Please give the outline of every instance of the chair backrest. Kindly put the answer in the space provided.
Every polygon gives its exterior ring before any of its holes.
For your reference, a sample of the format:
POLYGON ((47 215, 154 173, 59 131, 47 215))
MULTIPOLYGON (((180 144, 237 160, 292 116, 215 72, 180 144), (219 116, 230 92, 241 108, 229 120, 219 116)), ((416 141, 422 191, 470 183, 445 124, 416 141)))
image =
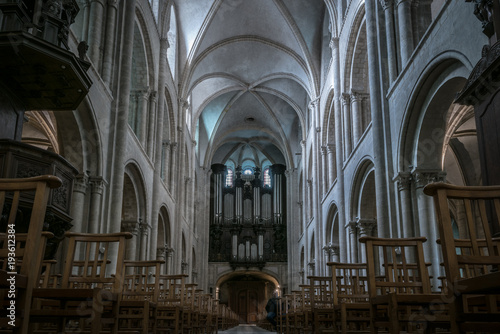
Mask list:
POLYGON ((185 298, 185 285, 186 285, 185 281, 188 275, 184 274, 178 275, 159 275, 159 292, 157 302, 159 305, 166 306, 183 306, 185 298))
POLYGON ((308 289, 310 300, 311 308, 329 308, 333 307, 333 295, 332 280, 331 276, 309 276, 307 277, 310 283, 308 289))
POLYGON ((156 260, 149 261, 124 261, 124 278, 123 282, 122 299, 144 300, 155 301, 158 299, 159 289, 159 279, 162 261, 156 260))
POLYGON ((331 267, 332 275, 332 281, 334 282, 333 297, 334 304, 337 305, 340 303, 351 303, 368 302, 367 268, 366 264, 356 263, 346 263, 330 262, 326 264, 331 267))
POLYGON ((66 232, 65 236, 68 241, 68 246, 61 284, 61 288, 105 288, 117 293, 122 292, 125 248, 125 240, 132 238, 132 234, 127 232, 104 234, 98 234, 66 232))
POLYGON ((358 240, 366 245, 368 285, 368 290, 370 298, 388 293, 409 294, 431 294, 431 286, 423 251, 423 244, 426 240, 426 237, 394 239, 388 238, 363 237, 358 240))
POLYGON ((50 189, 59 187, 61 184, 61 180, 55 176, 48 175, 22 179, 0 179, 0 210, 2 210, 0 217, 0 227, 3 238, 0 238, 0 259, 3 259, 1 268, 10 272, 16 272, 21 275, 37 278, 39 274, 45 243, 49 235, 45 234, 42 239, 42 231, 49 194, 50 189), (25 234, 19 234, 20 231, 16 225, 22 218, 23 213, 19 208, 24 205, 26 197, 30 199, 31 214, 29 222, 28 232, 25 234), (15 241, 15 248, 16 268, 8 267, 9 248, 15 241), (15 240, 10 235, 17 235, 15 240))
POLYGON ((424 193, 433 197, 437 216, 440 240, 446 274, 448 282, 456 282, 463 279, 485 274, 493 270, 498 270, 500 266, 499 239, 492 238, 492 232, 500 232, 500 186, 456 186, 444 183, 431 183, 424 188, 424 193), (456 238, 457 231, 459 235, 456 238))

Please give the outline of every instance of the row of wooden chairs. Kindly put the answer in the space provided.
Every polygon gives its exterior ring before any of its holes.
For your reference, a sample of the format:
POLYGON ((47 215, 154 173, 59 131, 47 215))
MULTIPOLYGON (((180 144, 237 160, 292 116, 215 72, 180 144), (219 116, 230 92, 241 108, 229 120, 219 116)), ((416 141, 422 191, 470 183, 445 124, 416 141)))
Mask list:
POLYGON ((3 210, 0 225, 6 231, 0 235, 0 287, 2 307, 0 331, 19 333, 105 333, 213 333, 236 325, 236 315, 227 307, 197 288, 196 284, 186 283, 187 275, 162 275, 160 269, 161 261, 124 261, 126 240, 133 236, 129 233, 98 234, 66 233, 67 244, 65 261, 62 274, 53 274, 55 260, 42 261, 46 242, 53 234, 42 231, 42 227, 49 190, 60 185, 60 180, 51 175, 28 179, 0 179, 0 206, 3 210), (31 217, 28 233, 17 233, 16 226, 19 220, 20 206, 27 197, 31 208, 31 217))
POLYGON ((492 236, 500 232, 500 187, 459 187, 442 183, 436 183, 425 187, 425 193, 434 197, 439 230, 441 237, 438 242, 441 246, 446 276, 441 277, 441 286, 433 289, 424 256, 423 244, 427 241, 425 237, 398 239, 364 237, 359 240, 365 245, 367 264, 328 263, 332 275, 327 277, 308 277, 309 284, 301 285, 299 290, 284 296, 280 301, 278 319, 280 333, 324 333, 371 332, 386 331, 392 333, 432 333, 447 332, 456 333, 483 332, 500 333, 500 262, 499 239, 492 236), (459 207, 463 216, 460 236, 454 235, 450 211, 459 207))

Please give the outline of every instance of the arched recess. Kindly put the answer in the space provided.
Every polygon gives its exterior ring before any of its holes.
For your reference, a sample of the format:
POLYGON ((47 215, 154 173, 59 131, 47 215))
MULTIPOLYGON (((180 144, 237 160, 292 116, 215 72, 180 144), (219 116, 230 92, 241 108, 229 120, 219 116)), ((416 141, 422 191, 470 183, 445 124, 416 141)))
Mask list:
POLYGON ((351 262, 365 262, 366 260, 363 246, 359 244, 358 239, 363 236, 371 236, 376 235, 376 213, 375 168, 373 162, 366 157, 358 166, 353 183, 351 197, 349 218, 351 262))
POLYGON ((267 301, 276 290, 281 295, 280 283, 273 273, 269 273, 264 271, 253 271, 239 271, 227 273, 222 275, 217 279, 216 286, 216 298, 218 298, 220 304, 225 304, 239 316, 240 323, 248 323, 253 324, 257 323, 257 316, 265 307, 267 301))
POLYGON ((325 240, 325 244, 324 249, 327 254, 327 260, 328 262, 332 261, 337 262, 339 261, 339 213, 338 208, 336 204, 332 204, 329 209, 327 218, 325 240))
POLYGON ((344 138, 348 148, 354 149, 359 142, 364 132, 367 128, 371 121, 371 116, 369 98, 368 67, 367 44, 366 26, 365 9, 363 4, 358 9, 350 32, 346 57, 343 103, 344 108, 343 114, 349 121, 344 123, 346 138, 344 138))
POLYGON ((172 267, 171 261, 172 251, 172 237, 171 233, 170 220, 167 208, 163 205, 159 211, 158 218, 157 248, 157 259, 164 261, 161 272, 164 273, 169 274, 172 267))
POLYGON ((141 143, 145 145, 147 136, 147 132, 150 90, 153 86, 150 83, 150 65, 152 61, 147 56, 147 50, 143 28, 140 23, 135 21, 132 61, 132 67, 131 84, 129 110, 129 116, 128 121, 129 125, 141 143))
POLYGON ((308 264, 309 268, 309 275, 315 275, 316 273, 316 252, 315 237, 315 233, 313 232, 311 236, 309 247, 309 260, 308 264))
POLYGON ((131 162, 126 165, 125 169, 123 195, 122 211, 121 230, 132 233, 134 238, 127 240, 126 255, 126 259, 131 260, 146 260, 147 252, 147 245, 146 243, 148 232, 146 221, 146 195, 143 178, 136 164, 131 162))
MULTIPOLYGON (((471 65, 463 55, 455 52, 448 52, 439 55, 430 61, 421 78, 415 86, 414 92, 409 101, 400 135, 400 149, 399 172, 400 177, 399 192, 402 216, 400 227, 403 232, 410 231, 416 235, 425 235, 430 242, 423 245, 427 261, 433 263, 428 272, 435 278, 442 274, 439 264, 441 260, 441 251, 435 242, 439 237, 432 199, 423 193, 423 188, 429 183, 437 181, 449 181, 460 184, 478 184, 481 180, 479 164, 475 122, 472 116, 472 109, 454 104, 456 93, 461 91, 471 70, 471 65)), ((459 230, 461 225, 460 218, 456 216, 459 230)), ((434 285, 439 284, 435 280, 434 285)))
POLYGON ((303 246, 301 247, 300 258, 300 269, 299 271, 300 281, 302 285, 305 281, 305 273, 306 275, 305 266, 305 247, 303 246))

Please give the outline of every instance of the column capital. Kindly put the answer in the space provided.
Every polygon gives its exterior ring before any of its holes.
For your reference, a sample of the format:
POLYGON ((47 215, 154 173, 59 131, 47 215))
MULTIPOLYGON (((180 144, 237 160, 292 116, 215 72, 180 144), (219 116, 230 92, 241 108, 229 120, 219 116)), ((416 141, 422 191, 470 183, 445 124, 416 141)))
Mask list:
POLYGON ((191 106, 190 105, 187 99, 181 98, 179 98, 179 107, 182 109, 187 109, 191 106))
POLYGON ((165 255, 166 251, 165 247, 157 247, 156 252, 156 256, 157 260, 159 258, 164 258, 166 254, 165 255))
POLYGON ((157 91, 153 90, 151 91, 150 92, 150 97, 151 101, 155 102, 156 104, 158 95, 157 91))
POLYGON ((384 10, 386 10, 392 8, 394 4, 394 0, 379 0, 379 1, 381 4, 384 10))
POLYGON ((323 155, 327 155, 327 147, 326 145, 322 145, 321 148, 321 154, 323 155))
POLYGON ((91 189, 92 193, 98 194, 102 194, 103 192, 104 186, 108 183, 101 177, 91 177, 90 179, 91 189))
POLYGON ((79 192, 84 194, 86 193, 89 181, 89 176, 85 173, 81 173, 81 174, 76 175, 73 189, 74 192, 79 192))
POLYGON ((138 221, 134 220, 122 220, 121 225, 121 230, 124 232, 128 232, 134 234, 132 235, 137 235, 139 230, 139 225, 138 221))
POLYGON ((118 0, 109 0, 107 1, 108 7, 112 7, 116 9, 117 9, 118 5, 118 0))
POLYGON ((415 169, 412 174, 414 182, 415 181, 416 188, 422 188, 426 186, 428 184, 434 182, 444 182, 446 179, 446 173, 440 170, 433 170, 415 169))
POLYGON ((174 153, 177 149, 178 144, 177 142, 173 142, 170 144, 172 151, 174 151, 174 153))
POLYGON ((350 104, 351 96, 349 93, 342 93, 341 98, 342 104, 344 105, 348 105, 350 104))
POLYGON ((329 46, 332 50, 334 49, 338 49, 339 47, 339 37, 332 37, 331 42, 330 40, 329 46))
POLYGON ((323 250, 327 256, 334 256, 339 254, 339 248, 338 246, 334 246, 330 241, 327 245, 323 246, 323 250))
POLYGON ((397 0, 397 6, 398 6, 405 3, 410 3, 413 1, 411 0, 397 0))
POLYGON ((319 105, 319 97, 316 98, 309 103, 308 108, 309 110, 314 111, 319 105))
POLYGON ((334 153, 335 151, 335 144, 331 143, 328 143, 326 146, 328 153, 334 153))
POLYGON ((345 226, 349 229, 349 233, 352 234, 356 233, 358 227, 357 225, 357 221, 351 221, 345 226))
POLYGON ((376 219, 358 219, 357 224, 358 228, 360 232, 360 235, 365 236, 371 236, 373 231, 377 225, 376 219))
POLYGON ((170 149, 170 145, 171 145, 170 141, 164 141, 163 140, 162 145, 165 149, 170 149))
POLYGON ((394 181, 396 181, 398 186, 398 190, 401 191, 405 190, 409 190, 411 185, 411 181, 413 180, 411 173, 407 172, 399 172, 394 179, 394 181))
POLYGON ((356 91, 352 90, 350 96, 351 102, 356 102, 362 99, 363 95, 363 93, 356 91))

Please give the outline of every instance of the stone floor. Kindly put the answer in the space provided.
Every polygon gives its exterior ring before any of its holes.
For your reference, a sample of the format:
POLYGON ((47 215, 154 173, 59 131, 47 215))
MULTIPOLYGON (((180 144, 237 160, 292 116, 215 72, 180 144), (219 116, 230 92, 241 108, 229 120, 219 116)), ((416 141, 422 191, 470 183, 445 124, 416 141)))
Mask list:
POLYGON ((249 333, 277 333, 275 332, 271 332, 263 329, 254 325, 240 325, 238 326, 226 331, 219 331, 219 334, 230 334, 249 333))

